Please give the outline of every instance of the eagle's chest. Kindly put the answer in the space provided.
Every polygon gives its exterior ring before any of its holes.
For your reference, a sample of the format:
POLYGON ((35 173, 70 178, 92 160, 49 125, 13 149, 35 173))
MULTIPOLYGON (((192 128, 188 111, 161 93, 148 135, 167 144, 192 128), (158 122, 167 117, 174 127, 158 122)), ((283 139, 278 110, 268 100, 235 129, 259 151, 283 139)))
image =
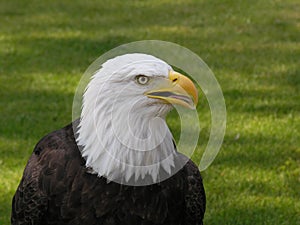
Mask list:
POLYGON ((159 224, 164 221, 166 222, 170 219, 178 222, 181 220, 180 215, 184 209, 184 187, 182 184, 181 179, 170 183, 166 182, 147 186, 136 187, 130 186, 124 186, 114 183, 101 183, 102 188, 99 187, 100 195, 94 201, 94 208, 96 217, 101 218, 109 218, 115 221, 118 225, 120 221, 123 224, 142 224, 142 221, 148 221, 153 223, 151 224, 159 224), (178 219, 175 215, 178 215, 178 219))
POLYGON ((49 212, 54 220, 61 216, 61 220, 67 222, 64 224, 120 224, 124 225, 129 224, 153 224, 180 224, 183 219, 181 215, 185 210, 184 197, 185 188, 182 176, 174 176, 159 184, 155 184, 147 186, 126 186, 111 182, 107 183, 105 179, 92 174, 80 173, 73 180, 70 184, 65 184, 69 186, 61 196, 57 195, 52 199, 51 204, 56 204, 55 211, 49 212))

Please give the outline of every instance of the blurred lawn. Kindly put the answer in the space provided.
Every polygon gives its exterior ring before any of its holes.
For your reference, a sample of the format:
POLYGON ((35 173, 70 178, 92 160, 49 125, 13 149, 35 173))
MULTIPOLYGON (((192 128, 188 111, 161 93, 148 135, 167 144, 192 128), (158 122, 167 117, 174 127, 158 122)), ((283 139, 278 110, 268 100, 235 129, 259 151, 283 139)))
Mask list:
MULTIPOLYGON (((147 39, 157 39, 175 42, 188 48, 197 53, 213 70, 223 90, 226 102, 228 116, 227 131, 222 149, 211 167, 203 173, 207 196, 207 211, 205 217, 205 225, 232 224, 246 225, 261 224, 300 224, 300 89, 300 72, 299 68, 300 50, 300 3, 296 0, 259 0, 247 1, 237 0, 215 1, 179 0, 131 1, 76 1, 0 0, 0 153, 0 225, 9 225, 11 200, 22 174, 26 162, 38 140, 47 133, 63 126, 71 121, 71 111, 73 94, 81 75, 92 61, 106 51, 121 44, 133 41, 147 39)), ((200 147, 205 147, 209 125, 209 113, 207 104, 203 98, 199 107, 201 123, 203 127, 203 138, 200 142, 200 147)), ((193 160, 200 161, 200 155, 195 155, 193 160)), ((179 132, 175 126, 174 133, 179 132)))

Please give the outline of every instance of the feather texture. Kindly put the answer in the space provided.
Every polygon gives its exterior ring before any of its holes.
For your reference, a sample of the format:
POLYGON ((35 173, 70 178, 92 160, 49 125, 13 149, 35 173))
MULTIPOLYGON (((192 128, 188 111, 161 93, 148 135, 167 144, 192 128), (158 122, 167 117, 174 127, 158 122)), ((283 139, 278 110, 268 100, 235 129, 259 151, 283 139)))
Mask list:
POLYGON ((178 169, 174 167, 174 149, 172 143, 173 137, 165 121, 166 114, 172 109, 172 105, 168 104, 158 104, 157 100, 151 99, 144 95, 144 92, 159 85, 160 78, 168 78, 168 72, 172 69, 168 64, 161 60, 152 56, 143 54, 127 54, 109 60, 102 65, 101 69, 94 74, 89 83, 84 94, 82 111, 81 115, 77 141, 82 147, 81 151, 82 155, 86 160, 86 165, 92 168, 95 173, 120 183, 132 184, 136 185, 139 178, 141 185, 153 183, 157 182, 175 173, 178 169), (146 75, 153 78, 149 84, 144 86, 137 84, 135 77, 141 74, 146 75))
MULTIPOLYGON (((28 224, 41 225, 78 225, 85 224, 94 225, 103 224, 118 225, 149 224, 154 225, 162 224, 166 225, 170 224, 175 225, 202 224, 205 207, 205 195, 201 177, 197 167, 190 159, 183 168, 170 178, 160 183, 144 186, 129 186, 107 181, 104 177, 99 177, 95 174, 91 174, 85 165, 86 161, 82 157, 76 143, 71 124, 60 130, 55 131, 44 137, 36 146, 32 155, 29 160, 24 172, 22 179, 13 199, 11 221, 13 225, 28 224)), ((185 156, 179 155, 181 159, 185 162, 185 156)))

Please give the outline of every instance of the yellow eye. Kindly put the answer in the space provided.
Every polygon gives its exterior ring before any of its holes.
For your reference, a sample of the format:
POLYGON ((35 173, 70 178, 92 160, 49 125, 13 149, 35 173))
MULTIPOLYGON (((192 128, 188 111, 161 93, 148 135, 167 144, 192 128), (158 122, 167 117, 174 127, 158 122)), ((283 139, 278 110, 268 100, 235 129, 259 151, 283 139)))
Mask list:
POLYGON ((144 75, 138 75, 137 77, 136 75, 136 80, 139 84, 144 85, 148 83, 150 79, 150 78, 144 75))

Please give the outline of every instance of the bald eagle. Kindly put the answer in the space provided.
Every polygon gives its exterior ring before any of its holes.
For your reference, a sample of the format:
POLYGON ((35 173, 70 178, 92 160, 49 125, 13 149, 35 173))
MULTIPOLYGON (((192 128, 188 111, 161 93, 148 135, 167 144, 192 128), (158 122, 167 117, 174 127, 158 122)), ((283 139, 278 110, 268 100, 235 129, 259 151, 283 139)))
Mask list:
POLYGON ((48 225, 52 224, 57 225, 120 225, 147 224, 151 225, 168 224, 177 225, 202 224, 206 202, 204 189, 201 176, 197 166, 187 157, 177 151, 173 137, 166 123, 165 118, 168 112, 172 109, 174 104, 194 109, 198 100, 197 90, 191 80, 185 76, 175 71, 165 62, 151 55, 135 53, 118 56, 103 63, 101 67, 92 77, 84 93, 80 118, 63 128, 50 133, 44 137, 37 143, 24 171, 23 175, 12 201, 11 224, 16 225, 21 224, 48 225))

